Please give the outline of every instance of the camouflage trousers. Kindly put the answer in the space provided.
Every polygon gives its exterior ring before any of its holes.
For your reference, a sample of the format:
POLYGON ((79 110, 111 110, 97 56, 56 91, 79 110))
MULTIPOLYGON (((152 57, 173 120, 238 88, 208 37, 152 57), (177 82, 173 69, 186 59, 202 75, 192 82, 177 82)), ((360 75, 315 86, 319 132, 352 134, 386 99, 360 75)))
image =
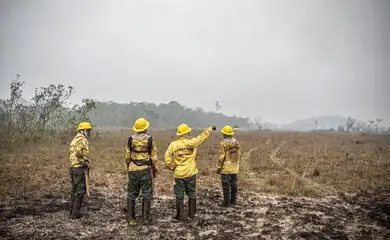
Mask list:
POLYGON ((140 194, 141 192, 141 198, 147 200, 152 200, 153 196, 152 187, 152 183, 150 170, 148 167, 147 169, 136 171, 129 171, 128 174, 128 199, 131 200, 136 200, 137 198, 140 194))
POLYGON ((70 169, 71 181, 72 188, 71 195, 72 199, 75 197, 84 197, 84 196, 86 193, 86 185, 84 169, 82 168, 72 168, 70 169))
POLYGON ((175 178, 174 192, 176 196, 176 199, 180 200, 184 199, 184 193, 186 193, 187 194, 189 199, 196 199, 196 173, 194 176, 186 178, 175 178))

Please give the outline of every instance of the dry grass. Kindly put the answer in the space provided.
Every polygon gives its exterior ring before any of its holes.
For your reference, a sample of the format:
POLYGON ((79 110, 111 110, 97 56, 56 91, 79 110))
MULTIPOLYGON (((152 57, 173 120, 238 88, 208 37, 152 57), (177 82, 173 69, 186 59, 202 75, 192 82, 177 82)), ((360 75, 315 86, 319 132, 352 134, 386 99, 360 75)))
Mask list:
MULTIPOLYGON (((370 190, 390 186, 390 136, 358 134, 320 133, 300 133, 260 132, 256 133, 238 132, 236 137, 242 143, 243 155, 239 177, 239 189, 261 192, 297 194, 307 196, 321 196, 343 192, 356 192, 360 190, 370 190)), ((67 198, 69 186, 68 161, 68 145, 71 139, 65 141, 34 145, 23 145, 16 151, 12 153, 2 152, 0 156, 1 160, 1 168, 0 173, 4 183, 0 187, 0 195, 2 199, 11 197, 16 198, 27 197, 41 193, 67 198)), ((97 187, 106 188, 112 191, 122 191, 127 181, 124 159, 124 146, 130 133, 125 131, 105 131, 90 141, 92 155, 94 159, 91 172, 91 191, 97 187)), ((213 188, 220 188, 220 179, 216 172, 217 147, 220 140, 219 134, 215 133, 198 149, 198 165, 199 171, 198 186, 213 188)), ((152 133, 157 142, 159 159, 160 173, 156 181, 157 194, 168 195, 173 195, 173 177, 171 172, 166 169, 163 160, 164 153, 171 140, 175 138, 174 132, 158 131, 152 133)))
MULTIPOLYGON (((68 145, 72 138, 44 144, 24 145, 12 153, 2 151, 0 155, 2 183, 0 187, 0 239, 303 239, 390 239, 390 174, 390 136, 325 133, 238 132, 237 137, 243 146, 243 155, 239 177, 239 187, 238 206, 228 209, 217 206, 222 197, 220 179, 216 172, 217 151, 220 137, 216 132, 198 149, 198 161, 199 174, 197 181, 199 202, 197 216, 194 220, 179 222, 170 219, 174 213, 173 174, 165 168, 163 160, 164 153, 174 136, 174 131, 152 132, 158 147, 160 172, 156 180, 156 192, 151 212, 154 223, 149 225, 142 224, 127 229, 123 209, 125 205, 127 180, 124 158, 124 146, 131 131, 101 131, 99 136, 93 138, 90 142, 93 158, 91 176, 91 196, 86 198, 82 209, 87 215, 79 221, 70 221, 67 215, 70 185, 68 169, 68 145)), ((136 210, 139 217, 141 203, 138 199, 136 210)))

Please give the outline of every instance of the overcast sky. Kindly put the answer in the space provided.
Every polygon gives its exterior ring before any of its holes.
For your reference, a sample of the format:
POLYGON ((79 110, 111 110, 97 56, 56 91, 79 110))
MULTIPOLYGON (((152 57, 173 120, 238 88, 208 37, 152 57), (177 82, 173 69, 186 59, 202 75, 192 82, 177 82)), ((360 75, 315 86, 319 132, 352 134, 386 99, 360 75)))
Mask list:
POLYGON ((24 90, 27 97, 31 97, 35 88, 52 84, 72 85, 77 92, 71 100, 77 104, 83 98, 120 102, 143 101, 160 103, 175 100, 190 107, 202 107, 207 110, 214 110, 216 100, 220 101, 224 113, 253 117, 260 115, 263 119, 276 123, 288 122, 301 118, 327 114, 350 115, 362 120, 378 117, 384 118, 386 125, 390 123, 390 0, 235 0, 202 0, 110 1, 86 0, 80 1, 0 0, 0 97, 7 97, 9 84, 17 72, 26 83, 24 90))

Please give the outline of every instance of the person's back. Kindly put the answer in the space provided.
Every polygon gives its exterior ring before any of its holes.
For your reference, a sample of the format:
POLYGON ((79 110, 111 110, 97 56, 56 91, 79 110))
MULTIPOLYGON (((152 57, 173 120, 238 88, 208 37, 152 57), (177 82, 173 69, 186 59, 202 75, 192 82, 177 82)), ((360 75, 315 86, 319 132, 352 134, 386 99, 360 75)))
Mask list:
POLYGON ((151 162, 157 158, 153 155, 152 157, 153 147, 153 143, 154 145, 153 139, 150 134, 144 133, 136 133, 130 137, 128 141, 127 148, 128 149, 126 158, 128 161, 129 166, 128 167, 128 171, 138 171, 146 169, 151 164, 150 160, 151 162), (129 144, 131 144, 131 150, 129 144))
POLYGON ((221 175, 221 181, 223 189, 223 201, 222 206, 229 206, 230 204, 234 205, 236 204, 237 188, 237 175, 239 171, 239 166, 241 155, 241 147, 239 142, 233 137, 234 133, 232 127, 227 125, 221 131, 223 137, 223 141, 221 141, 219 149, 219 159, 217 165, 217 173, 221 175))
POLYGON ((183 178, 190 177, 198 173, 197 165, 196 162, 197 148, 209 135, 212 129, 208 127, 203 133, 196 137, 190 137, 186 135, 180 136, 170 144, 166 154, 172 158, 173 157, 175 169, 174 176, 176 178, 183 178))
POLYGON ((145 118, 140 118, 135 121, 133 129, 136 133, 129 138, 126 147, 126 152, 125 156, 128 173, 128 180, 127 213, 127 219, 129 224, 132 225, 135 223, 135 202, 141 192, 142 204, 142 216, 145 221, 149 221, 151 202, 153 198, 153 182, 154 176, 157 171, 157 151, 156 144, 152 137, 146 132, 150 125, 150 124, 145 118))
POLYGON ((201 134, 196 137, 190 138, 188 134, 191 130, 186 124, 181 124, 178 128, 177 134, 178 138, 171 143, 168 148, 165 155, 165 163, 168 168, 174 171, 175 184, 174 189, 176 197, 176 219, 180 221, 183 209, 184 193, 188 194, 189 202, 189 217, 194 218, 196 211, 196 175, 198 171, 196 160, 197 147, 204 141, 205 141, 215 127, 210 127, 204 130, 201 134))
POLYGON ((221 166, 221 173, 224 174, 236 174, 239 172, 240 156, 241 158, 240 144, 238 140, 232 137, 230 138, 225 138, 221 141, 220 146, 220 152, 223 152, 224 158, 223 164, 221 166))

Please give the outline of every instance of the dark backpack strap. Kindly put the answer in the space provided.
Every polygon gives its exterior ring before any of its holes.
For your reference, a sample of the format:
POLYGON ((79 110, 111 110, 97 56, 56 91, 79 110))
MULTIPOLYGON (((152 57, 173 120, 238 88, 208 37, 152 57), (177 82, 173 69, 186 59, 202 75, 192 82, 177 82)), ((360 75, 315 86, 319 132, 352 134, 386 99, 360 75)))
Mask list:
POLYGON ((133 151, 132 142, 133 139, 131 135, 128 140, 128 146, 130 150, 131 153, 133 151))
POLYGON ((153 138, 150 136, 148 140, 148 154, 151 156, 153 142, 153 138))

